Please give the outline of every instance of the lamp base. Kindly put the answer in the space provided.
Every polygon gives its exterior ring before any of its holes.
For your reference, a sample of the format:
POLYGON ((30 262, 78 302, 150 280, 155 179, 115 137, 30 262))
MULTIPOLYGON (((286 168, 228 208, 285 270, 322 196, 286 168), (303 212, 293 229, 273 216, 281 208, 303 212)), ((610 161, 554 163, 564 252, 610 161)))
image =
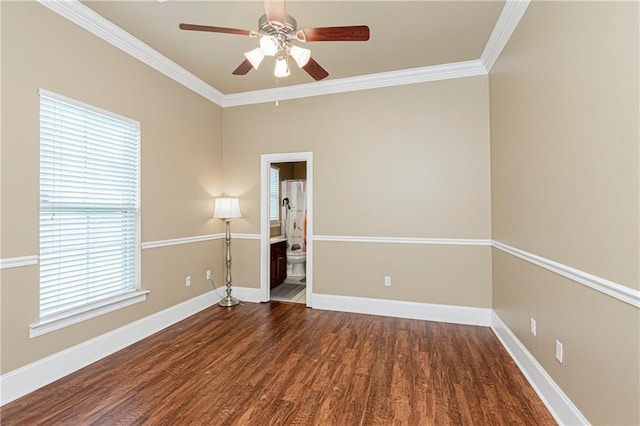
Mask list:
POLYGON ((241 302, 237 299, 229 295, 219 301, 218 305, 224 307, 230 307, 238 305, 241 302))

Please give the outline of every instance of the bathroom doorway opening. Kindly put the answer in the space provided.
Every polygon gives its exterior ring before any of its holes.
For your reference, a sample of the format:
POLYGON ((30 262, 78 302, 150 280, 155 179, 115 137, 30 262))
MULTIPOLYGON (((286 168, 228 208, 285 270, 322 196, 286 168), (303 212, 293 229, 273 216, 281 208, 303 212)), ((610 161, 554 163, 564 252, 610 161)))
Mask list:
POLYGON ((261 265, 260 282, 260 301, 276 300, 304 303, 308 307, 312 307, 313 293, 313 157, 309 151, 299 153, 265 154, 261 156, 261 265))

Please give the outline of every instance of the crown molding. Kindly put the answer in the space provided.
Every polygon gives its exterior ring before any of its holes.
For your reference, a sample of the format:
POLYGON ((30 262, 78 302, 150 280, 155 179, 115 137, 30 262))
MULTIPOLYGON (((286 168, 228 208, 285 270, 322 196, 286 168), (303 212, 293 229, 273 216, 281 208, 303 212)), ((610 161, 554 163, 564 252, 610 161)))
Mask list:
POLYGON ((229 107, 356 91, 482 75, 488 74, 528 7, 530 0, 507 0, 480 58, 481 59, 365 75, 277 88, 229 94, 224 94, 97 13, 77 0, 36 0, 41 4, 90 32, 221 107, 229 107))
POLYGON ((379 73, 310 83, 283 87, 224 95, 223 107, 228 107, 316 96, 410 84, 482 75, 486 75, 487 71, 480 60, 468 61, 379 73))
POLYGON ((37 0, 41 4, 132 56, 212 102, 221 106, 223 102, 223 94, 205 82, 138 39, 103 17, 77 0, 56 1, 52 0, 37 0))
POLYGON ((480 59, 487 72, 490 72, 493 66, 515 30, 528 7, 531 0, 506 0, 505 4, 501 13, 482 53, 480 59))

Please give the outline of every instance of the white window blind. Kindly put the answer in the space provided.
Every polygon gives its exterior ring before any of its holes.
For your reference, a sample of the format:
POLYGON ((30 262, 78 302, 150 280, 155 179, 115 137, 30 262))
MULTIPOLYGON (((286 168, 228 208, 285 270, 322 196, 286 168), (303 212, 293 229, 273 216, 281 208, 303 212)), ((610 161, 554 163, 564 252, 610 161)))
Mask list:
POLYGON ((40 318, 54 316, 98 304, 138 289, 139 253, 139 156, 140 126, 138 122, 80 103, 41 89, 40 98, 40 318))
POLYGON ((270 167, 269 184, 270 191, 269 192, 269 212, 271 221, 280 221, 280 181, 279 168, 275 167, 270 167))

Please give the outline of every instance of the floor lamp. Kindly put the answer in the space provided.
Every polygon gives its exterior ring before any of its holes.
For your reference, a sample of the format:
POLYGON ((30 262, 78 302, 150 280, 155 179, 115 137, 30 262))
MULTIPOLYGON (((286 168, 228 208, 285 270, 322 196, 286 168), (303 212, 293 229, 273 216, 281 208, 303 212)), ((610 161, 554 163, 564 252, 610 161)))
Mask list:
POLYGON ((214 214, 214 218, 224 219, 226 226, 225 238, 226 248, 226 254, 225 258, 226 262, 226 296, 219 303, 220 306, 229 307, 239 304, 239 300, 231 296, 232 288, 231 281, 231 256, 230 247, 231 241, 230 224, 231 218, 240 218, 239 200, 236 198, 215 198, 214 214))

